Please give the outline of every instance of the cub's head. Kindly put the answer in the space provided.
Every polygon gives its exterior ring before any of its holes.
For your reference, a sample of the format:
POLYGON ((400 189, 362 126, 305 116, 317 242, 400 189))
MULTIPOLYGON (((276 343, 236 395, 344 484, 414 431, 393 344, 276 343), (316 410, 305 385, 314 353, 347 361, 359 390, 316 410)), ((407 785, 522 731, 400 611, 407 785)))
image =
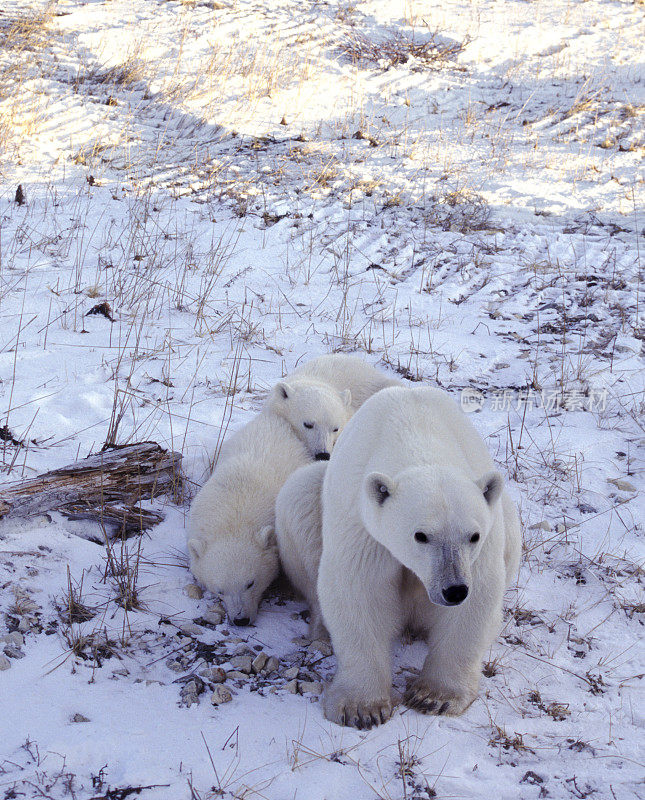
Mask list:
POLYGON ((414 467, 392 477, 376 472, 368 474, 364 480, 361 492, 361 517, 368 532, 419 578, 425 587, 431 602, 445 606, 456 605, 464 601, 469 593, 473 564, 479 555, 493 523, 495 513, 503 487, 503 480, 499 472, 488 472, 475 482, 456 470, 447 468, 414 467))
POLYGON ((326 384, 303 380, 294 380, 289 382, 281 381, 276 384, 269 397, 268 402, 271 409, 288 421, 298 438, 304 443, 312 457, 318 460, 329 460, 332 449, 340 432, 351 415, 351 394, 349 390, 338 392, 326 384))
POLYGON ((255 621, 262 596, 272 581, 277 577, 279 570, 277 545, 273 528, 267 527, 256 534, 252 541, 238 541, 227 539, 210 542, 200 537, 189 538, 188 545, 191 571, 198 581, 210 591, 221 598, 230 622, 240 626, 249 625, 255 621))

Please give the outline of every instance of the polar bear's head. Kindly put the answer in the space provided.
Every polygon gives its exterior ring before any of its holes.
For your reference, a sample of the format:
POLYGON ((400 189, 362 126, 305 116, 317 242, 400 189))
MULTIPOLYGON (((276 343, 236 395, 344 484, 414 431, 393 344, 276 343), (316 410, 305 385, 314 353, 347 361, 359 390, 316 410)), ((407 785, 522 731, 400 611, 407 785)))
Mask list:
POLYGON ((368 533, 390 551, 395 558, 414 573, 422 582, 432 603, 445 606, 456 605, 466 600, 471 582, 472 568, 491 529, 503 486, 501 474, 491 471, 472 481, 459 470, 443 467, 415 467, 403 471, 393 477, 377 472, 369 473, 364 480, 361 491, 361 516, 368 533))
POLYGON ((289 422, 297 437, 304 443, 312 457, 318 460, 329 460, 332 449, 340 432, 351 415, 351 392, 347 390, 339 392, 326 384, 304 379, 288 381, 279 381, 272 390, 268 402, 271 409, 289 422))
POLYGON ((242 626, 251 624, 257 618, 258 606, 266 589, 278 575, 279 567, 277 544, 273 528, 267 526, 250 539, 239 541, 228 538, 210 541, 198 536, 188 539, 191 572, 204 587, 221 598, 230 622, 242 626))

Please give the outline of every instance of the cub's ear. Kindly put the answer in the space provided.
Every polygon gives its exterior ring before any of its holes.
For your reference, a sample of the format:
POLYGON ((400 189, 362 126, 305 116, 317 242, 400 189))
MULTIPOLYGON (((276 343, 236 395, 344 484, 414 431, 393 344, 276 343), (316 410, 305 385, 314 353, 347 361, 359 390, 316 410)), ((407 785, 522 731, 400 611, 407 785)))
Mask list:
POLYGON ((476 483, 482 491, 485 499, 489 506, 497 501, 501 494, 504 486, 502 477, 500 473, 496 471, 485 473, 476 483))
POLYGON ((372 472, 366 476, 363 486, 365 492, 369 499, 374 502, 379 506, 383 506, 388 499, 395 492, 395 484, 393 480, 384 474, 377 472, 372 472))
POLYGON ((293 387, 285 381, 280 381, 276 383, 273 391, 274 397, 280 400, 287 400, 293 395, 294 391, 293 387))
POLYGON ((198 538, 191 538, 188 542, 188 549, 189 553, 194 559, 198 559, 202 557, 205 551, 205 540, 198 538))
POLYGON ((341 399, 343 403, 348 408, 351 404, 352 399, 351 392, 348 388, 340 393, 341 399))
POLYGON ((265 548, 269 548, 277 546, 277 540, 274 527, 269 524, 256 533, 256 538, 260 546, 265 548))

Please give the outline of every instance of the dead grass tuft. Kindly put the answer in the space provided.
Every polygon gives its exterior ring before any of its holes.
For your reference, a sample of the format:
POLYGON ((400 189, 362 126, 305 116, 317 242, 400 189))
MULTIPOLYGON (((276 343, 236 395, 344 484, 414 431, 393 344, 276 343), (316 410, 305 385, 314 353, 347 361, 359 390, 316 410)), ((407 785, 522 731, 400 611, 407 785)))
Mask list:
POLYGON ((341 47, 343 53, 357 63, 382 66, 386 68, 406 64, 412 59, 418 62, 420 67, 439 69, 455 59, 466 47, 468 40, 460 42, 443 38, 436 32, 432 33, 429 39, 417 40, 408 33, 393 30, 380 39, 375 39, 355 28, 350 28, 341 47))

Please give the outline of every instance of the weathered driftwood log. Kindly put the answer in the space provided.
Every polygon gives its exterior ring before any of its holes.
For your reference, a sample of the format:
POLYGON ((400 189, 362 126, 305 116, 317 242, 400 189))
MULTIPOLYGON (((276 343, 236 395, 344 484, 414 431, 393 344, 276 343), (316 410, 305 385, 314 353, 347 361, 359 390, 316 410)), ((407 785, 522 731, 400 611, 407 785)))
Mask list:
POLYGON ((43 474, 31 479, 0 486, 0 517, 25 517, 57 511, 72 519, 89 519, 103 524, 106 530, 127 535, 138 533, 159 523, 164 518, 161 513, 140 508, 139 503, 165 494, 180 493, 182 487, 181 454, 166 451, 153 441, 121 446, 115 446, 67 466, 43 474))

